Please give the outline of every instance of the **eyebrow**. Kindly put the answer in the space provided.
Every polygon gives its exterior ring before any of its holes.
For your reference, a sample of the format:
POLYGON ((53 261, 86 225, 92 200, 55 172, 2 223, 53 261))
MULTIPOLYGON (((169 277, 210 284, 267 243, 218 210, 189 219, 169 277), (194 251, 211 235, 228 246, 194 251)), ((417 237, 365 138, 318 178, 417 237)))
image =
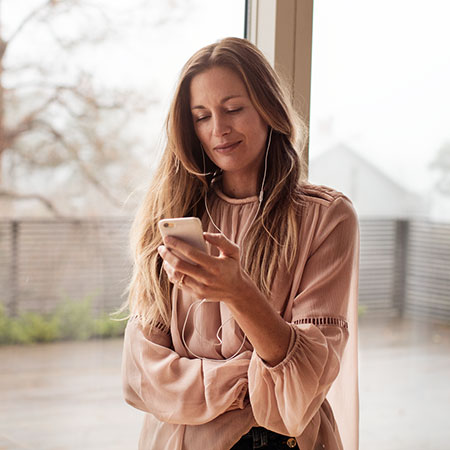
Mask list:
MULTIPOLYGON (((226 103, 227 101, 231 99, 243 97, 242 95, 230 95, 225 97, 219 102, 222 104, 226 103)), ((206 107, 202 105, 196 105, 191 108, 192 110, 199 109, 206 109, 206 107)))

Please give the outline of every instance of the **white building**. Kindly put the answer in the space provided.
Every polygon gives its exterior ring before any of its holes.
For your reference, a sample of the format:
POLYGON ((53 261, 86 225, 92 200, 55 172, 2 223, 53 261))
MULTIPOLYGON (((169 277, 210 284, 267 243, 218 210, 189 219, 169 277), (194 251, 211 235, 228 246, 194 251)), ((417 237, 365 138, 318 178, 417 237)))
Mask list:
POLYGON ((428 209, 425 200, 415 193, 411 192, 392 179, 378 168, 344 144, 338 144, 316 157, 311 159, 309 166, 309 179, 311 183, 325 185, 332 187, 342 192, 351 199, 360 217, 395 218, 427 217, 428 209))

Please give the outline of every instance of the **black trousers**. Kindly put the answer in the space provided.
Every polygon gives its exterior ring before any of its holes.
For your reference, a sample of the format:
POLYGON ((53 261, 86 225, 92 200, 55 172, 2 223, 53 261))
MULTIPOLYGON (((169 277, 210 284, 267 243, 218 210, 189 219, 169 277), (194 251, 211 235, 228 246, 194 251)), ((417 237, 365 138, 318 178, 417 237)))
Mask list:
POLYGON ((299 448, 294 438, 276 433, 261 427, 253 427, 249 432, 241 437, 241 439, 229 450, 251 450, 255 449, 276 450, 286 450, 290 448, 299 449, 299 448))

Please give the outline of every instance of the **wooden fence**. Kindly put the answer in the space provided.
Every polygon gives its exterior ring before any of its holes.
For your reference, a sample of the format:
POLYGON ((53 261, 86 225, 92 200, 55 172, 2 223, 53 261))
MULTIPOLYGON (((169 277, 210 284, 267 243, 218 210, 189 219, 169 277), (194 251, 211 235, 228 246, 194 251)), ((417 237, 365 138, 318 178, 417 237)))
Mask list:
MULTIPOLYGON (((123 219, 110 220, 40 220, 0 221, 0 302, 4 304, 9 314, 25 311, 49 312, 65 299, 79 300, 91 296, 95 311, 112 311, 123 302, 123 293, 130 276, 131 262, 128 250, 128 234, 130 222, 123 219)), ((361 220, 360 304, 367 314, 387 316, 407 315, 450 322, 450 224, 436 224, 427 222, 383 220, 361 220)))
POLYGON ((32 311, 49 312, 64 299, 79 300, 88 297, 92 298, 93 306, 96 311, 111 311, 122 303, 122 295, 130 275, 131 260, 128 254, 128 237, 129 223, 125 220, 78 221, 62 220, 26 220, 16 221, 0 222, 0 299, 11 315, 21 311, 32 311))
POLYGON ((399 302, 397 286, 401 270, 397 263, 397 256, 399 252, 397 246, 398 238, 397 225, 396 221, 382 220, 374 220, 370 221, 362 221, 360 225, 361 239, 360 262, 359 301, 366 311, 374 315, 393 315, 397 313, 397 306, 399 302))
POLYGON ((428 318, 439 319, 450 322, 450 224, 446 225, 423 222, 412 222, 409 227, 409 233, 407 257, 405 292, 406 297, 405 310, 406 314, 428 318))

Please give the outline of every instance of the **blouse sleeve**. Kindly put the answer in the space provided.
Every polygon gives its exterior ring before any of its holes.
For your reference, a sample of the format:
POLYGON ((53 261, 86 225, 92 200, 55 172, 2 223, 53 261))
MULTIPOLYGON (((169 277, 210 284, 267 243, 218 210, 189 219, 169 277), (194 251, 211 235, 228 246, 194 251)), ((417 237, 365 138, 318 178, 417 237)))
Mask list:
POLYGON ((125 332, 122 368, 123 391, 126 402, 139 409, 152 414, 161 421, 178 424, 196 425, 208 422, 226 411, 239 408, 243 409, 248 386, 247 373, 251 351, 246 351, 231 361, 210 361, 181 357, 170 348, 171 344, 170 334, 157 329, 148 336, 137 318, 133 318, 128 322, 125 332))
POLYGON ((359 236, 357 219, 350 201, 344 197, 337 197, 327 206, 317 205, 321 210, 316 226, 308 257, 300 277, 299 290, 293 302, 292 317, 292 336, 290 348, 284 360, 274 367, 270 367, 254 351, 249 365, 249 390, 250 400, 255 418, 258 424, 279 433, 299 437, 317 414, 332 384, 339 372, 341 360, 348 337, 347 312, 350 298, 355 295, 358 272, 359 236))

